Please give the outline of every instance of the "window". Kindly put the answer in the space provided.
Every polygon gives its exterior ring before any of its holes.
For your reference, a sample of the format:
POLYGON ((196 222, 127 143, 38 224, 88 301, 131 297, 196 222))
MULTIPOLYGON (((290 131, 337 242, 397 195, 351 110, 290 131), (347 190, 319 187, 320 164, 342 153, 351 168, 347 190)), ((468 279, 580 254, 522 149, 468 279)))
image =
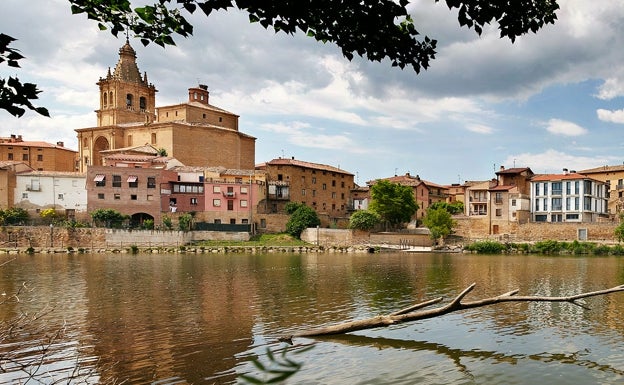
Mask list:
POLYGON ((304 196, 306 195, 306 190, 304 189, 302 189, 301 195, 304 196))
POLYGON ((128 181, 128 186, 131 188, 137 188, 138 186, 138 177, 133 175, 129 176, 128 175, 127 183, 128 181))
POLYGON ((12 160, 14 159, 13 157, 13 153, 8 153, 8 160, 12 160))
POLYGON ((135 194, 131 194, 130 199, 133 200, 137 200, 137 195, 135 194))
POLYGON ((198 204, 197 202, 197 198, 190 198, 190 205, 192 205, 196 206, 198 204))
POLYGON ((220 207, 221 205, 221 200, 219 199, 213 199, 213 206, 216 207, 220 207))
POLYGON ((156 186, 156 178, 154 177, 148 177, 147 180, 147 188, 155 188, 156 186))
POLYGON ((312 177, 312 184, 316 184, 316 177, 312 177))
POLYGON ((28 154, 21 154, 23 155, 22 158, 23 161, 28 161, 29 157, 28 154))
POLYGON ((496 192, 495 195, 495 203, 500 204, 504 203, 503 202, 503 196, 502 192, 496 192))
POLYGON ((332 192, 331 198, 332 197, 334 199, 335 199, 337 195, 336 192, 332 192))
POLYGON ((105 175, 101 174, 97 174, 95 178, 94 179, 95 185, 98 187, 103 187, 107 184, 106 183, 105 175))
POLYGON ((566 220, 578 220, 579 218, 579 214, 566 214, 566 220))
POLYGON ((278 173, 277 178, 278 181, 282 181, 283 179, 283 174, 279 174, 278 173))
POLYGON ((260 228, 266 228, 266 219, 262 218, 260 221, 260 228))
POLYGON ((131 109, 133 102, 133 95, 131 94, 127 94, 126 97, 126 103, 127 109, 131 109))
POLYGON ((28 193, 22 193, 22 199, 27 199, 28 197, 28 193))
POLYGON ((301 176, 301 183, 304 184, 305 184, 305 176, 301 176))
POLYGON ((335 187, 336 185, 336 181, 334 180, 332 180, 332 187, 335 187))
POLYGON ((37 157, 37 161, 43 161, 43 156, 42 154, 38 154, 37 157))
POLYGON ((495 213, 497 217, 501 217, 502 215, 502 209, 499 208, 495 210, 495 213))
POLYGON ((547 220, 547 215, 536 215, 535 217, 535 221, 538 222, 546 222, 547 220))
POLYGON ((151 136, 151 144, 155 144, 157 143, 156 138, 156 133, 152 133, 151 136))
POLYGON ((552 210, 554 211, 558 211, 562 210, 562 199, 560 198, 553 198, 552 201, 552 210))
POLYGON ((242 184, 243 180, 242 182, 242 178, 238 177, 235 178, 235 183, 240 184, 242 184))
POLYGON ((327 185, 325 184, 327 183, 323 183, 322 185, 322 189, 325 190, 326 190, 327 185))
POLYGON ((571 193, 571 182, 567 181, 569 182, 566 182, 566 195, 570 195, 571 193))
POLYGON ((102 193, 98 193, 98 199, 102 199, 101 200, 105 199, 105 195, 102 193))
POLYGON ((217 224, 221 224, 221 219, 214 219, 214 223, 217 224))
POLYGON ((128 146, 132 146, 132 135, 128 135, 127 140, 128 146))
POLYGON ((121 194, 117 193, 115 193, 114 196, 114 200, 120 200, 121 198, 121 194))
POLYGON ((249 221, 246 217, 245 219, 241 219, 241 224, 248 224, 249 222, 249 221))
POLYGON ((516 206, 516 199, 512 199, 511 202, 511 206, 514 207, 516 206))
POLYGON ((248 188, 244 186, 243 185, 240 189, 240 193, 243 194, 247 194, 248 192, 248 188))
POLYGON ((213 193, 221 193, 221 189, 220 186, 213 186, 213 193))
POLYGON ((234 201, 232 200, 227 200, 227 210, 229 211, 233 211, 234 209, 234 201))
POLYGON ((537 183, 535 185, 535 195, 538 196, 540 195, 540 185, 541 184, 537 183))
POLYGON ((121 187, 121 175, 113 175, 112 186, 113 187, 121 187))
POLYGON ((146 98, 144 97, 140 97, 139 102, 139 107, 141 112, 145 112, 146 108, 146 98))
POLYGON ((343 180, 341 183, 341 188, 344 188, 345 186, 345 184, 343 180))
POLYGON ((316 190, 312 190, 312 197, 315 197, 316 195, 316 190))
POLYGON ((152 201, 154 200, 154 196, 150 194, 149 193, 146 197, 147 202, 148 201, 152 201))
POLYGON ((240 207, 246 208, 247 206, 248 208, 248 201, 246 200, 241 200, 240 203, 240 207))
POLYGON ((551 188, 552 186, 552 195, 561 195, 562 193, 562 182, 553 182, 551 188))
POLYGON ((230 224, 236 224, 236 219, 235 218, 231 218, 230 220, 230 224))

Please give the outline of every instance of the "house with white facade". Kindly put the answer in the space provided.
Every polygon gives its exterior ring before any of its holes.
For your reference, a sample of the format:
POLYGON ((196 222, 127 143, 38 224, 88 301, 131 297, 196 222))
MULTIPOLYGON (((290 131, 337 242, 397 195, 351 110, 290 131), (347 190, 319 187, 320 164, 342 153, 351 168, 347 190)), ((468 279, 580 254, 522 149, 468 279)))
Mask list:
POLYGON ((608 210, 607 187, 606 183, 575 172, 560 174, 551 174, 535 175, 531 180, 531 220, 535 222, 595 222, 602 218, 607 218, 608 210))
POLYGON ((43 171, 33 171, 31 172, 21 173, 16 175, 16 186, 14 190, 14 203, 15 207, 22 208, 28 211, 31 216, 36 216, 41 211, 45 209, 51 208, 55 209, 57 213, 71 219, 86 215, 87 209, 87 192, 85 187, 86 177, 85 173, 73 172, 43 171))

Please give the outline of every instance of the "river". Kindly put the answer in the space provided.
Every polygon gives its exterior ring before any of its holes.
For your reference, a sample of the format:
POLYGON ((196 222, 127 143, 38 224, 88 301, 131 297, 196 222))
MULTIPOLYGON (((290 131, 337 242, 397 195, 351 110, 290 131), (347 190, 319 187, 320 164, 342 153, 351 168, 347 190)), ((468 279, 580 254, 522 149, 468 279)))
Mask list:
POLYGON ((428 320, 333 337, 295 339, 292 347, 275 339, 299 330, 392 312, 417 302, 441 296, 450 299, 473 282, 477 284, 466 300, 493 296, 518 288, 522 295, 565 295, 608 288, 624 283, 624 263, 620 257, 561 257, 410 253, 370 254, 96 254, 58 254, 5 256, 0 259, 0 317, 3 332, 10 325, 18 325, 9 336, 0 332, 0 384, 48 383, 74 376, 72 383, 179 384, 242 384, 241 374, 269 380, 272 376, 257 369, 252 359, 269 366, 269 354, 302 364, 286 384, 609 384, 624 383, 624 292, 583 300, 588 309, 566 303, 510 303, 463 311, 428 320))

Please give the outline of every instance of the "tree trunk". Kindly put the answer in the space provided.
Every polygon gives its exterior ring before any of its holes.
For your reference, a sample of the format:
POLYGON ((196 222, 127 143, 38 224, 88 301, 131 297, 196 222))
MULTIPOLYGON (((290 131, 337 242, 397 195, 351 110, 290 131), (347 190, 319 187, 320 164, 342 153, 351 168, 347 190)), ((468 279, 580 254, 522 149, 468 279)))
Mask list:
POLYGON ((486 306, 506 302, 567 302, 589 310, 589 308, 577 302, 579 299, 608 294, 624 291, 624 285, 617 286, 609 289, 582 293, 575 295, 558 297, 538 296, 516 296, 518 289, 497 296, 474 301, 462 302, 465 296, 477 285, 474 283, 465 289, 449 303, 443 306, 429 309, 425 308, 443 301, 442 297, 437 298, 420 303, 411 306, 386 315, 382 315, 366 319, 349 321, 334 325, 303 331, 292 335, 279 338, 280 341, 291 342, 293 337, 308 337, 341 334, 356 331, 384 327, 401 323, 431 318, 462 310, 486 306))

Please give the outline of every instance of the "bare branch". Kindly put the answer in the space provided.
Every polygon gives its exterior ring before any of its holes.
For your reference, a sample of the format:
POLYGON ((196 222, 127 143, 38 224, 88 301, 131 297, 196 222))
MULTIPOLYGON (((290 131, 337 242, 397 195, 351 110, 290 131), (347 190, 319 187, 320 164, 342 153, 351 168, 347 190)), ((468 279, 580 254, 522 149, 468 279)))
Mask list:
POLYGON ((613 288, 567 296, 516 296, 519 290, 513 290, 497 296, 474 301, 462 302, 465 296, 473 290, 477 284, 473 283, 465 289, 448 304, 432 309, 422 309, 428 306, 441 302, 443 298, 438 298, 423 302, 388 314, 360 320, 355 320, 320 328, 300 332, 293 335, 279 338, 279 340, 289 342, 294 337, 306 337, 342 334, 355 331, 389 326, 395 324, 431 318, 458 311, 507 302, 566 302, 589 310, 589 307, 577 302, 579 299, 609 294, 624 291, 624 285, 620 285, 613 288))

